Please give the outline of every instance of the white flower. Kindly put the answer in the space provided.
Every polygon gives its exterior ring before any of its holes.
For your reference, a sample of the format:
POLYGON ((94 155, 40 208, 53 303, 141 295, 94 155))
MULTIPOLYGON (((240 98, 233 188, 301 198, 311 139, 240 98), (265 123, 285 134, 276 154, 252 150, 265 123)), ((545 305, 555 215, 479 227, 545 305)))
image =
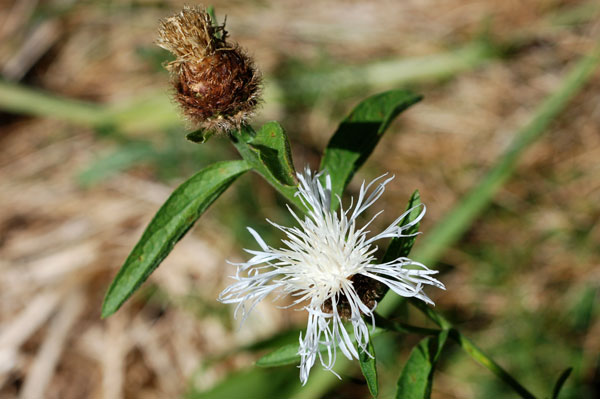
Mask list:
POLYGON ((287 307, 298 305, 309 313, 306 335, 300 334, 300 380, 305 385, 310 371, 318 356, 322 365, 331 372, 336 359, 337 347, 349 359, 358 358, 359 354, 341 319, 346 319, 351 322, 357 346, 364 352, 369 341, 368 328, 362 316, 370 316, 374 328, 374 311, 377 304, 376 287, 384 285, 401 296, 418 298, 428 303, 434 304, 422 290, 423 284, 429 284, 444 289, 443 284, 430 275, 438 273, 422 264, 403 257, 384 263, 377 263, 374 254, 378 248, 372 243, 383 238, 404 237, 413 235, 402 233, 421 220, 425 213, 425 205, 417 218, 407 225, 397 226, 400 221, 415 208, 409 210, 397 218, 381 233, 369 238, 367 227, 382 211, 376 214, 370 221, 360 228, 356 226, 357 218, 382 195, 386 186, 394 177, 381 181, 369 195, 370 188, 386 175, 381 176, 367 185, 363 182, 356 204, 338 213, 331 211, 331 178, 326 174, 324 188, 319 179, 321 173, 315 175, 307 168, 304 173, 297 175, 300 182, 297 194, 308 210, 303 220, 292 209, 287 207, 298 223, 299 227, 284 227, 268 221, 288 236, 282 242, 287 246, 278 249, 268 246, 255 230, 248 228, 262 250, 245 250, 254 256, 246 262, 237 264, 236 282, 224 290, 218 298, 222 303, 237 303, 236 316, 241 309, 243 320, 257 303, 271 293, 277 293, 276 299, 287 294, 295 300, 287 307))

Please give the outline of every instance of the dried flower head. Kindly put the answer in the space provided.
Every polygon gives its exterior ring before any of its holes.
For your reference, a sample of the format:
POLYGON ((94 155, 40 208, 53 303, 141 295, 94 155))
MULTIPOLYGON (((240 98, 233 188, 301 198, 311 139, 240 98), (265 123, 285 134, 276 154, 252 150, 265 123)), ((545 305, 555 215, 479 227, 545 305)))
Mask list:
POLYGON ((195 124, 204 129, 217 132, 226 132, 238 128, 250 118, 260 100, 260 88, 261 78, 252 61, 236 43, 227 41, 227 32, 224 25, 213 25, 210 15, 203 8, 185 6, 180 13, 161 21, 157 44, 175 55, 176 59, 166 65, 176 91, 175 98, 180 105, 184 114, 195 124))
POLYGON ((246 251, 254 256, 246 262, 237 264, 236 282, 224 290, 219 297, 220 302, 237 304, 236 313, 241 310, 244 318, 256 304, 271 293, 278 293, 277 297, 288 296, 293 300, 290 306, 299 306, 309 314, 306 334, 300 337, 300 378, 303 384, 307 381, 309 373, 317 358, 328 371, 333 369, 338 348, 348 359, 359 358, 359 353, 341 320, 350 321, 359 350, 366 351, 369 339, 368 329, 363 317, 371 318, 374 327, 374 311, 385 287, 404 297, 414 297, 428 303, 433 303, 423 291, 425 284, 444 289, 444 285, 432 276, 438 272, 406 257, 401 257, 385 263, 377 263, 375 241, 387 238, 413 236, 405 232, 422 219, 425 212, 424 205, 419 216, 407 225, 398 226, 405 216, 417 208, 412 208, 399 217, 382 232, 369 238, 368 226, 380 212, 362 227, 357 227, 358 217, 382 195, 386 185, 392 178, 381 181, 381 177, 361 187, 355 206, 335 213, 331 211, 331 179, 327 175, 324 187, 318 177, 308 170, 297 176, 300 182, 298 196, 309 211, 303 219, 290 210, 300 227, 286 227, 271 223, 287 235, 282 249, 268 246, 255 230, 248 228, 262 249, 246 251), (321 346, 327 349, 325 353, 321 352, 321 346), (376 188, 369 192, 377 182, 376 188))

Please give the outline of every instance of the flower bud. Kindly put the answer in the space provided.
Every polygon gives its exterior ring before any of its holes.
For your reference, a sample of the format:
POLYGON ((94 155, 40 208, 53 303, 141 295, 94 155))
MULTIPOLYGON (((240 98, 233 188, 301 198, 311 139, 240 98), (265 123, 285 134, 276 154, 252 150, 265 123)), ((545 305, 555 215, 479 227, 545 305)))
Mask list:
POLYGON ((194 124, 203 129, 214 132, 226 132, 237 129, 251 118, 260 100, 260 88, 261 78, 252 61, 236 43, 227 41, 226 24, 214 26, 209 15, 203 8, 185 6, 180 13, 161 21, 157 44, 175 55, 176 59, 166 65, 175 89, 175 98, 184 113, 194 124))

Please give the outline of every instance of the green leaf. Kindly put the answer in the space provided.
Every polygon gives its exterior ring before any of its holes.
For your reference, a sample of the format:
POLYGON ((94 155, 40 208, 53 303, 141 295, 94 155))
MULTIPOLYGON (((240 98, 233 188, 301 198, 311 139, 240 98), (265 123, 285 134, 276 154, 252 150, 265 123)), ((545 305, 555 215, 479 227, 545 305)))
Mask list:
MULTIPOLYGON (((394 260, 400 257, 404 257, 408 256, 416 240, 417 235, 404 237, 396 237, 392 239, 382 259, 382 263, 389 262, 394 260)), ((405 226, 416 220, 422 211, 420 196, 418 190, 415 190, 408 202, 406 210, 414 209, 409 213, 399 222, 398 226, 405 226)), ((402 233, 406 235, 415 234, 419 231, 420 222, 417 222, 402 233)), ((379 312, 383 311, 385 313, 388 305, 385 299, 378 305, 379 312)), ((385 295, 390 289, 386 286, 382 286, 380 294, 381 296, 385 295)), ((407 299, 403 297, 397 296, 401 302, 407 299)))
POLYGON ((170 253, 174 246, 185 234, 202 214, 224 191, 238 176, 250 169, 250 165, 244 161, 224 161, 212 165, 202 170, 178 187, 158 211, 119 271, 109 288, 103 303, 102 314, 103 319, 114 313, 139 287, 159 265, 164 258, 170 253))
POLYGON ((295 170, 293 165, 289 141, 286 133, 278 122, 273 121, 265 124, 248 143, 256 152, 258 157, 262 163, 275 179, 281 184, 291 186, 296 186, 295 170))
POLYGON ((192 390, 184 396, 189 399, 213 399, 236 398, 261 399, 270 398, 287 398, 292 389, 296 388, 300 388, 300 385, 297 368, 288 368, 270 369, 266 369, 254 368, 230 374, 225 380, 219 383, 208 391, 200 392, 192 390))
MULTIPOLYGON (((393 238, 389 245, 383 258, 382 263, 388 262, 398 258, 408 256, 415 242, 417 235, 406 237, 397 237, 393 238)), ((416 220, 422 211, 420 196, 418 190, 415 190, 408 202, 406 210, 414 209, 400 221, 399 226, 404 226, 416 220)), ((414 234, 418 233, 420 223, 418 222, 403 232, 406 235, 414 234)))
POLYGON ((439 335, 428 337, 420 341, 418 345, 413 349, 409 358, 403 369, 397 385, 398 389, 396 395, 396 399, 426 399, 430 398, 434 369, 441 352, 448 336, 448 330, 442 330, 439 335))
POLYGON ((199 129, 189 133, 186 135, 186 139, 192 142, 200 144, 202 144, 209 140, 215 133, 215 131, 211 131, 202 129, 199 129))
POLYGON ((298 355, 299 345, 298 343, 293 343, 291 344, 284 345, 273 351, 263 356, 257 360, 256 365, 260 367, 276 367, 284 365, 296 364, 300 362, 300 356, 298 355))
MULTIPOLYGON (((300 356, 298 355, 299 347, 299 343, 294 343, 292 344, 284 345, 260 358, 256 363, 257 366, 262 367, 275 367, 284 365, 297 364, 300 362, 300 356)), ((371 338, 379 335, 385 331, 384 329, 376 328, 371 334, 371 338)), ((327 350, 327 346, 321 346, 320 352, 324 354, 327 350)), ((357 342, 352 332, 350 336, 353 343, 357 342)))
POLYGON ((371 395, 375 398, 378 396, 378 379, 376 365, 375 351, 372 340, 369 336, 369 341, 367 347, 368 353, 361 350, 357 345, 357 349, 359 353, 359 362, 362 373, 367 383, 371 395))
POLYGON ((393 90, 371 96, 359 104, 342 122, 332 137, 324 153, 321 164, 321 169, 329 171, 332 181, 332 193, 334 199, 336 195, 341 196, 344 189, 355 173, 371 154, 381 137, 395 117, 410 106, 420 101, 422 97, 406 90, 393 90))
POLYGON ((265 124, 257 133, 250 125, 242 125, 241 129, 230 132, 230 139, 244 160, 248 162, 256 172, 262 176, 290 202, 300 209, 306 209, 301 202, 295 195, 297 191, 297 185, 287 136, 281 127, 276 121, 265 124))
POLYGON ((574 367, 570 367, 568 368, 562 372, 555 384, 553 390, 551 399, 558 399, 559 394, 564 384, 570 375, 574 367))

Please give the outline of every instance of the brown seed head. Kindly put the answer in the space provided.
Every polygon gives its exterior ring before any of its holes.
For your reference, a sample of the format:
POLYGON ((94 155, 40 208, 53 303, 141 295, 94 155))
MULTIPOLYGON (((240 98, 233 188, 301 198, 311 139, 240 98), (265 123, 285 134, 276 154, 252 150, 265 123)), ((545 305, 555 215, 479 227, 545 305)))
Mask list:
POLYGON ((226 132, 238 128, 252 116, 260 100, 260 92, 261 76, 254 66, 252 59, 246 55, 236 43, 227 41, 227 32, 224 25, 214 26, 208 13, 202 8, 185 6, 180 13, 161 21, 157 44, 175 55, 177 59, 167 64, 176 93, 175 98, 180 105, 184 114, 194 123, 203 129, 219 132, 226 132))

